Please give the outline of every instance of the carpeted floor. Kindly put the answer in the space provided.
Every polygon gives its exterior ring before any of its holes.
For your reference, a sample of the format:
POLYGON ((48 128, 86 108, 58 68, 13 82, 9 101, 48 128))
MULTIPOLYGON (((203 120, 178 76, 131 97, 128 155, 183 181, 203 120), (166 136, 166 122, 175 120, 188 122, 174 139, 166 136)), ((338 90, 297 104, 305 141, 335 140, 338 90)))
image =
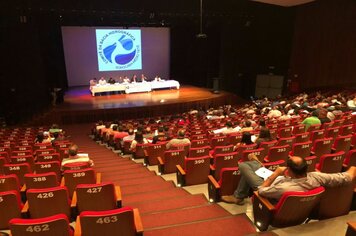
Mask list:
POLYGON ((245 214, 236 215, 232 215, 217 204, 210 204, 202 194, 192 195, 181 188, 177 188, 170 180, 168 182, 145 167, 126 158, 120 157, 109 149, 95 142, 89 138, 90 125, 83 124, 64 127, 71 136, 71 138, 79 147, 82 152, 89 153, 95 164, 95 170, 102 173, 102 178, 103 182, 110 180, 121 187, 123 206, 130 206, 139 209, 144 229, 144 235, 183 235, 187 236, 192 235, 196 236, 198 235, 211 236, 216 235, 233 236, 252 234, 256 232, 255 228, 252 223, 245 214))

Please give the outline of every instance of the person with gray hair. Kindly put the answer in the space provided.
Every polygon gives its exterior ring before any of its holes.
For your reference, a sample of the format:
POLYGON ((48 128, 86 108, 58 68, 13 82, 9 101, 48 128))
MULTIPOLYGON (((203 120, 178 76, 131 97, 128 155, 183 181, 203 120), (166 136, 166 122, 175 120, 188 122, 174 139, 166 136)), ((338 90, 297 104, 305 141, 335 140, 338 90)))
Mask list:
POLYGON ((175 146, 189 144, 191 143, 189 139, 187 138, 185 138, 185 130, 183 129, 179 129, 177 135, 179 137, 171 139, 166 145, 166 149, 168 150, 173 146, 175 146))

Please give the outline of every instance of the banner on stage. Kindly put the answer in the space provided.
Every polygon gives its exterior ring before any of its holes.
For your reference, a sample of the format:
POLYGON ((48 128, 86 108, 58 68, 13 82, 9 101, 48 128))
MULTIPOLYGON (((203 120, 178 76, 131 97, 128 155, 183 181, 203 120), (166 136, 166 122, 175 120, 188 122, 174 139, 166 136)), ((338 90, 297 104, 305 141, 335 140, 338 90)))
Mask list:
POLYGON ((113 71, 136 70, 142 70, 142 59, 141 30, 137 29, 96 29, 96 43, 97 47, 98 67, 99 71, 113 71))

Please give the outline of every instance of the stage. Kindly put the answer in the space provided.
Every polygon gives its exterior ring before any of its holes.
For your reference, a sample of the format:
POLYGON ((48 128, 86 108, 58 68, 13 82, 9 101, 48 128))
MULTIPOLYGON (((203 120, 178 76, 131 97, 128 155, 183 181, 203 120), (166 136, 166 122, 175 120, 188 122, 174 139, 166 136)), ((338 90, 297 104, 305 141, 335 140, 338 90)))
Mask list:
POLYGON ((70 88, 65 94, 63 103, 56 106, 43 117, 43 122, 48 123, 69 124, 93 122, 100 120, 130 119, 173 114, 185 112, 200 107, 206 109, 212 106, 217 106, 227 104, 234 104, 243 103, 242 99, 231 93, 221 91, 217 94, 212 93, 210 89, 196 87, 187 85, 183 85, 178 89, 156 90, 150 92, 127 94, 107 94, 93 97, 88 87, 89 86, 75 87, 70 88))

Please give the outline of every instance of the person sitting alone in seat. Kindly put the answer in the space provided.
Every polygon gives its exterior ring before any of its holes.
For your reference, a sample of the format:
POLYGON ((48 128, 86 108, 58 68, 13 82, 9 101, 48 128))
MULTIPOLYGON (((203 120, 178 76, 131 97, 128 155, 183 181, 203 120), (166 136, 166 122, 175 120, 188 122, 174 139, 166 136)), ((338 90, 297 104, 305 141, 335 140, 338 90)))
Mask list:
POLYGON ((78 154, 78 147, 76 144, 72 144, 69 148, 68 151, 69 157, 62 160, 61 166, 63 167, 64 165, 72 163, 86 162, 89 163, 90 166, 93 166, 94 164, 94 163, 89 157, 87 154, 82 154, 84 155, 78 154))
POLYGON ((171 139, 166 145, 166 149, 168 150, 173 146, 177 146, 182 145, 189 144, 191 143, 189 139, 187 138, 185 138, 185 130, 181 129, 180 129, 177 134, 178 137, 176 138, 171 139))

